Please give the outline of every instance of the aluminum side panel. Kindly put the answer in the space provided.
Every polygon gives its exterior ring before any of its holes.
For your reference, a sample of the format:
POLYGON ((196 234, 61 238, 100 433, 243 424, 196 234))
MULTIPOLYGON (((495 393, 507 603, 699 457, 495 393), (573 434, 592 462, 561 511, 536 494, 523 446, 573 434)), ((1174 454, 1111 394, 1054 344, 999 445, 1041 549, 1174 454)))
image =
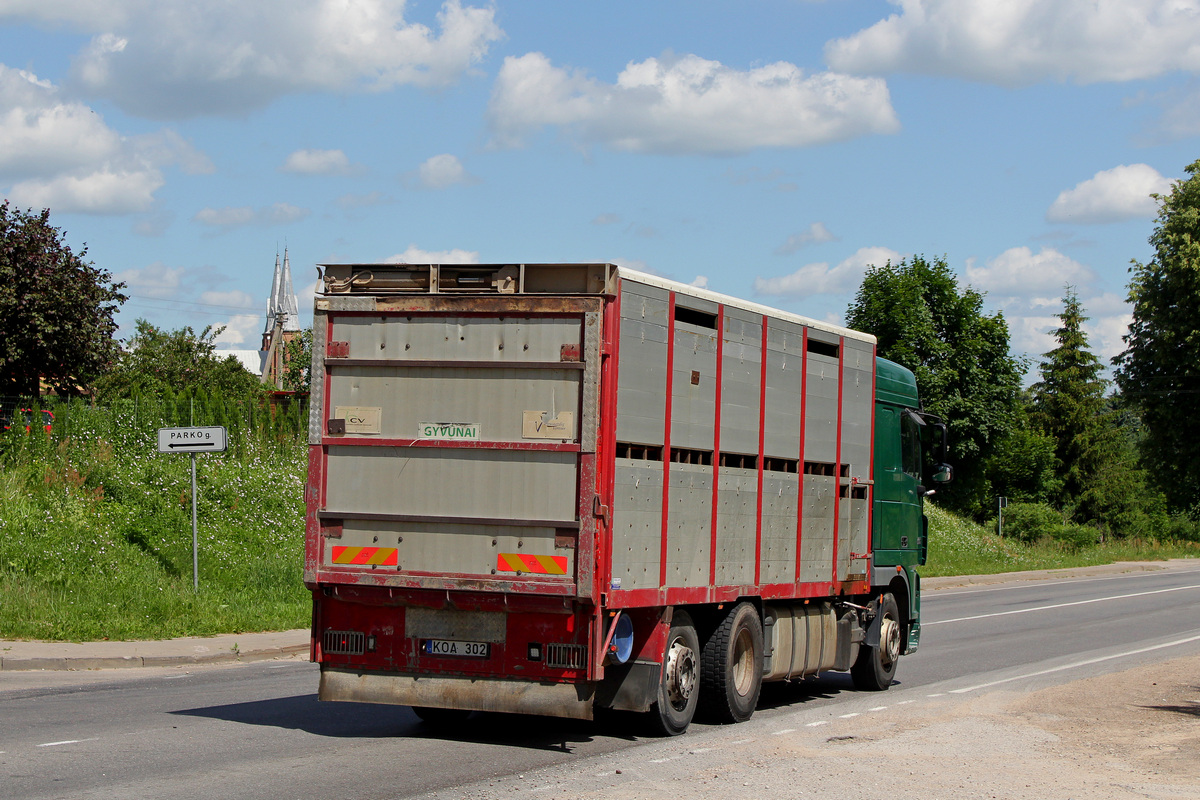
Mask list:
POLYGON ((704 586, 708 584, 711 543, 712 467, 675 463, 670 470, 670 496, 671 512, 669 517, 666 579, 668 586, 687 587, 704 586))
POLYGON ((567 521, 576 519, 576 453, 565 452, 420 448, 332 446, 328 447, 326 508, 336 511, 431 516, 567 521))
POLYGON ((672 393, 673 397, 671 442, 673 447, 701 450, 711 450, 713 446, 715 410, 716 368, 716 332, 677 322, 675 337, 675 351, 673 367, 672 393), (693 383, 693 372, 696 376, 693 383))
POLYGON ((716 581, 717 585, 745 585, 754 583, 755 569, 756 538, 757 489, 758 475, 755 469, 722 468, 718 477, 718 519, 717 534, 716 581))
POLYGON ((756 322, 741 318, 737 314, 746 315, 735 310, 726 315, 722 363, 722 381, 721 449, 724 453, 758 454, 761 372, 761 317, 756 322))
POLYGON ((809 352, 806 408, 805 445, 804 452, 806 461, 834 464, 837 457, 838 383, 838 360, 809 352))
POLYGON ((560 441, 579 441, 580 410, 581 371, 576 369, 542 370, 491 368, 419 367, 410 368, 338 366, 331 377, 329 408, 332 417, 339 407, 373 407, 381 410, 381 426, 378 436, 384 439, 420 439, 420 424, 434 422, 466 423, 479 426, 479 438, 488 441, 543 441, 523 438, 523 421, 527 412, 544 412, 545 419, 554 419, 564 412, 570 415, 571 424, 560 441))
POLYGON ((805 582, 829 581, 833 570, 833 527, 834 501, 837 490, 836 479, 832 477, 805 475, 804 480, 804 526, 802 542, 800 581, 805 582))
POLYGON ((624 590, 639 589, 658 589, 659 583, 662 519, 662 490, 663 472, 661 462, 635 461, 628 459, 616 459, 615 476, 612 539, 611 588, 624 590))
POLYGON ((390 571, 419 572, 440 574, 515 577, 514 573, 497 573, 497 556, 502 553, 567 557, 566 574, 540 577, 572 581, 575 574, 575 548, 556 548, 556 528, 498 525, 442 524, 379 520, 344 519, 341 538, 324 540, 324 561, 325 566, 333 566, 332 548, 336 546, 397 548, 397 567, 380 566, 372 571, 382 575, 390 571))
POLYGON ((795 581, 795 564, 798 476, 769 472, 764 475, 762 522, 761 583, 790 583, 795 581))
POLYGON ((457 360, 511 362, 542 362, 559 361, 563 344, 579 346, 581 342, 581 327, 578 318, 521 317, 518 309, 503 317, 453 316, 432 315, 340 316, 333 319, 333 341, 348 341, 350 359, 457 360))

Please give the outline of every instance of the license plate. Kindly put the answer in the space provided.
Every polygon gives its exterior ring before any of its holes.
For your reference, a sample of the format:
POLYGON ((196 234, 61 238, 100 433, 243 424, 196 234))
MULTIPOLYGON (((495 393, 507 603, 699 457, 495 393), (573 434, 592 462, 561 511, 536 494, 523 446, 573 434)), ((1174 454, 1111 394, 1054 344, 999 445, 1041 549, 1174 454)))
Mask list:
POLYGON ((441 640, 422 640, 421 649, 426 655, 437 656, 486 658, 490 656, 490 643, 484 642, 441 640))

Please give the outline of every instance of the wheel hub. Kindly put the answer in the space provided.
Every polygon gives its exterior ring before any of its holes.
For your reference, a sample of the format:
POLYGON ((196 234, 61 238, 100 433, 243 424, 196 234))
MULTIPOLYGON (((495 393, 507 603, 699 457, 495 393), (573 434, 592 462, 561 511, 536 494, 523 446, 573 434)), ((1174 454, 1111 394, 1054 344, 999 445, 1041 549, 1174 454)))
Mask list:
POLYGON ((883 665, 887 667, 896 662, 900 654, 900 646, 901 642, 900 627, 896 620, 890 617, 886 617, 881 621, 880 634, 880 655, 883 665))
POLYGON ((682 642, 677 640, 670 647, 664 667, 666 674, 665 686, 668 699, 674 708, 681 708, 686 705, 695 688, 696 680, 697 664, 694 651, 682 642))

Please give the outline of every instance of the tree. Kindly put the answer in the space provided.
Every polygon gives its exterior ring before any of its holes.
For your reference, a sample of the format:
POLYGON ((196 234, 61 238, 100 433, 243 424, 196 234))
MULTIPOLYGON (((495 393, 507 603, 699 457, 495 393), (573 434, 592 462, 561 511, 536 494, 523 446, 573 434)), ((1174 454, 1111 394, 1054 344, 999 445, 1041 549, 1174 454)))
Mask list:
POLYGON ((312 355, 312 341, 313 331, 310 327, 303 330, 300 335, 288 340, 285 345, 283 362, 284 366, 283 382, 285 389, 300 393, 308 393, 310 389, 310 375, 312 355))
POLYGON ((1153 195, 1160 203, 1155 229, 1149 240, 1155 254, 1146 264, 1133 260, 1128 300, 1133 306, 1133 319, 1124 341, 1127 349, 1116 358, 1116 381, 1126 399, 1138 406, 1144 428, 1142 455, 1152 479, 1161 487, 1172 507, 1180 509, 1200 507, 1200 438, 1189 434, 1200 412, 1200 159, 1185 168, 1189 178, 1176 182, 1169 195, 1153 195))
POLYGON ((950 506, 978 515, 990 508, 988 463, 1000 442, 1015 429, 1020 412, 1019 395, 1023 364, 1009 354, 1009 330, 1003 314, 984 315, 982 294, 969 287, 959 291, 957 280, 943 258, 915 257, 869 269, 847 315, 849 326, 874 334, 879 339, 878 354, 914 371, 924 408, 946 419, 951 435, 951 456, 957 470, 955 482, 940 492, 950 506))
POLYGON ((41 379, 59 393, 71 393, 88 386, 109 368, 118 355, 114 314, 127 297, 120 292, 126 284, 113 281, 111 274, 84 260, 86 246, 77 255, 62 240, 62 232, 49 223, 49 209, 36 214, 11 208, 7 200, 0 204, 0 321, 0 395, 38 396, 41 379))
MULTIPOLYGON (((1058 346, 1044 355, 1045 360, 1040 364, 1042 379, 1031 387, 1035 424, 1054 439, 1061 487, 1056 501, 1069 514, 1079 506, 1103 469, 1116 455, 1115 429, 1109 417, 1105 396, 1108 381, 1102 378, 1103 364, 1089 349, 1087 337, 1081 326, 1086 320, 1076 292, 1068 285, 1063 298, 1063 310, 1057 315, 1062 325, 1053 333, 1058 346)), ((1094 509, 1082 508, 1085 518, 1094 518, 1094 509)))
POLYGON ((190 326, 167 332, 142 319, 137 319, 135 334, 128 342, 113 369, 97 383, 97 394, 104 399, 129 397, 140 394, 160 393, 165 389, 176 393, 191 388, 200 388, 232 397, 238 397, 263 391, 259 379, 248 371, 232 355, 220 360, 216 357, 214 340, 224 329, 207 326, 197 335, 190 326))

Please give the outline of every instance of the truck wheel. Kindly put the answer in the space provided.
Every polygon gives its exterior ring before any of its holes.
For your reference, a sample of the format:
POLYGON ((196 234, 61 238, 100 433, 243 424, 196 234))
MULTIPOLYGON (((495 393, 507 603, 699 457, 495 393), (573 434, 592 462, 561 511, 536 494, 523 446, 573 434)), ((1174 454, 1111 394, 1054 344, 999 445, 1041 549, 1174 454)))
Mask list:
POLYGON ((879 691, 888 689, 894 678, 900 654, 902 627, 895 597, 890 593, 883 593, 879 599, 877 612, 880 618, 880 629, 879 644, 876 648, 861 644, 858 656, 851 669, 852 680, 857 689, 869 691, 879 691))
POLYGON ((750 602, 742 602, 730 611, 705 644, 702 656, 702 701, 704 714, 718 722, 733 723, 749 720, 756 708, 762 684, 763 645, 763 629, 757 609, 750 602))
POLYGON ((690 617, 686 612, 676 611, 673 616, 663 661, 657 699, 649 714, 653 730, 661 735, 674 736, 684 733, 692 720, 697 706, 699 677, 699 641, 690 617))

